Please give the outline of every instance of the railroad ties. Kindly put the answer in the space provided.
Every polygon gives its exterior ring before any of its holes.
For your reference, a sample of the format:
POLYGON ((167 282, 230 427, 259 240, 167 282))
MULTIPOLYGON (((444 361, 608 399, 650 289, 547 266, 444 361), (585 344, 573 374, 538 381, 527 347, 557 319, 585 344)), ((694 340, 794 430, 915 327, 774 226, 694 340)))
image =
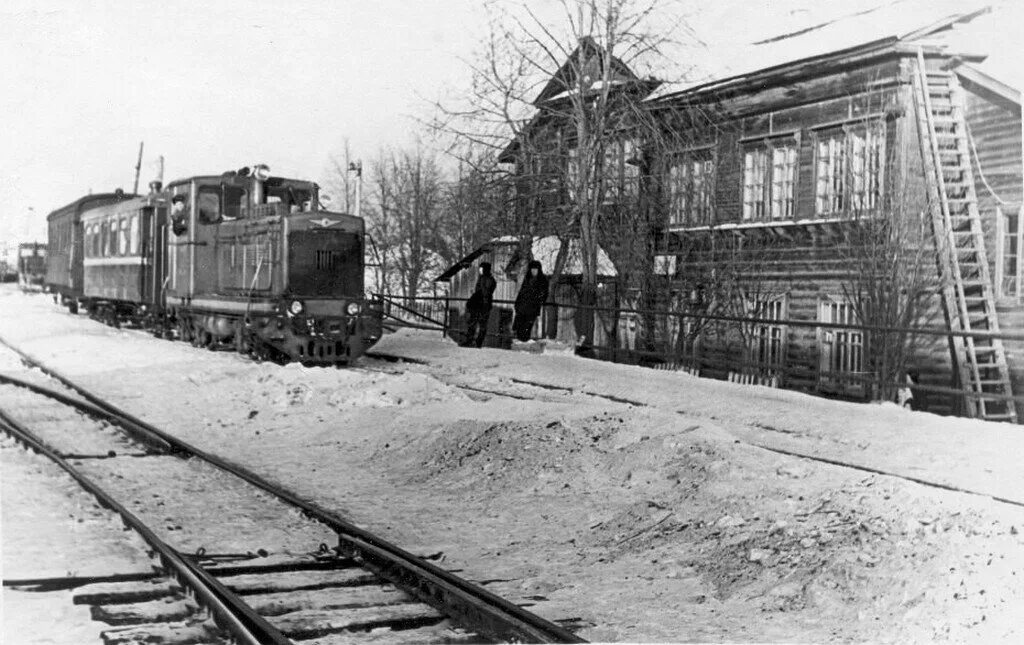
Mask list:
MULTIPOLYGON (((452 643, 497 641, 578 642, 576 636, 356 528, 347 536, 343 520, 301 504, 286 492, 256 485, 217 464, 214 458, 109 408, 94 397, 20 365, 0 348, 0 429, 12 438, 0 439, 5 464, 19 462, 26 478, 42 472, 48 479, 42 485, 95 500, 91 514, 101 528, 119 520, 127 528, 114 538, 144 544, 127 570, 115 565, 83 575, 18 575, 4 579, 4 594, 60 591, 70 594, 72 604, 87 607, 104 643, 315 643, 325 645, 364 643, 452 643)), ((27 569, 46 559, 28 544, 22 561, 27 569)), ((114 545, 107 551, 128 552, 130 546, 114 545)), ((79 500, 73 504, 80 512, 86 504, 79 500)), ((83 533, 84 540, 104 539, 83 533)))

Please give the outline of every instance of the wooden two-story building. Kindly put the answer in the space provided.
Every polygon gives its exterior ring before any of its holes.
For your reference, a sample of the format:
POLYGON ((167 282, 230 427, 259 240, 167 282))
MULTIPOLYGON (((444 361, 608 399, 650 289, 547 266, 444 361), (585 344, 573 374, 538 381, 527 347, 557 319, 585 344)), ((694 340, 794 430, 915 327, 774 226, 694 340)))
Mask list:
MULTIPOLYGON (((978 69, 985 55, 956 48, 956 30, 988 13, 984 10, 947 16, 924 27, 683 89, 637 79, 616 60, 614 72, 624 88, 642 88, 643 125, 616 130, 599 165, 614 176, 601 241, 637 296, 619 304, 685 313, 676 324, 658 325, 648 316, 648 344, 708 376, 729 377, 840 396, 867 397, 894 391, 910 374, 920 407, 993 420, 1017 421, 1018 407, 1011 397, 1024 392, 1024 343, 1004 336, 1022 332, 1022 170, 1020 93, 978 69), (651 255, 637 261, 638 248, 651 255)), ((588 41, 573 56, 595 61, 563 68, 536 101, 537 117, 504 156, 524 177, 555 157, 535 158, 539 146, 522 144, 528 137, 556 136, 572 164, 571 122, 559 133, 556 100, 579 84, 570 71, 601 65, 601 53, 588 41)), ((519 208, 551 208, 551 199, 572 200, 569 190, 524 193, 519 208)))

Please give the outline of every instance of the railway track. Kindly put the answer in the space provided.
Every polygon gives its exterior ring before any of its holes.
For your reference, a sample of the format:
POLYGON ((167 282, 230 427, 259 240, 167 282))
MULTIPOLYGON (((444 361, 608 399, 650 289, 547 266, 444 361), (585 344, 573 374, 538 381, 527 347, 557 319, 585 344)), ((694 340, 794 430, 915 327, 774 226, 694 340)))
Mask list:
POLYGON ((5 580, 3 585, 20 589, 73 589, 74 602, 89 605, 93 618, 111 625, 102 635, 106 643, 149 642, 328 643, 399 642, 582 642, 566 628, 547 621, 365 531, 328 510, 301 499, 241 467, 204 452, 134 418, 37 363, 1 341, 7 348, 0 350, 0 429, 59 467, 143 539, 155 555, 151 573, 144 574, 5 580), (36 369, 17 369, 18 360, 36 369))

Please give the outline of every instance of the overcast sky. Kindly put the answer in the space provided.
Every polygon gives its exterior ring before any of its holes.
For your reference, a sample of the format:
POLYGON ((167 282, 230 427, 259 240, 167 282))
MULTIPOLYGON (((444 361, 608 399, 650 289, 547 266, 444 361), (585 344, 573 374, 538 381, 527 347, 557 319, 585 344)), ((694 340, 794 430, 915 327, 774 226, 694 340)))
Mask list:
MULTIPOLYGON (((187 2, 169 0, 79 1, 2 0, 0 12, 0 239, 45 237, 45 214, 89 191, 131 190, 139 141, 145 142, 140 188, 155 176, 159 154, 166 158, 165 181, 194 174, 215 173, 257 163, 267 163, 275 173, 324 181, 328 155, 339 152, 347 136, 355 155, 370 159, 379 146, 408 144, 417 126, 410 116, 424 113, 426 101, 444 89, 466 83, 467 74, 460 58, 471 56, 487 20, 479 0, 306 0, 187 2)), ((693 25, 710 49, 751 41, 808 24, 813 10, 829 15, 887 0, 719 0, 710 3, 688 0, 698 8, 693 25)), ((1006 27, 1013 33, 1013 56, 1020 50, 1020 24, 1006 27)), ((554 0, 538 0, 530 3, 543 12, 554 0)))

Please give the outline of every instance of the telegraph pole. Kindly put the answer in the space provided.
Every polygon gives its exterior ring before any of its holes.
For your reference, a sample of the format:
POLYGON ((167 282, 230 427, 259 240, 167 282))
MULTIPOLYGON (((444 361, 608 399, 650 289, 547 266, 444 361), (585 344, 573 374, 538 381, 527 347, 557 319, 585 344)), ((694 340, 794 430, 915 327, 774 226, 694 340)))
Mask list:
POLYGON ((132 193, 134 195, 138 193, 138 188, 141 166, 143 151, 144 142, 140 142, 137 164, 135 168, 135 174, 134 185, 132 193))

